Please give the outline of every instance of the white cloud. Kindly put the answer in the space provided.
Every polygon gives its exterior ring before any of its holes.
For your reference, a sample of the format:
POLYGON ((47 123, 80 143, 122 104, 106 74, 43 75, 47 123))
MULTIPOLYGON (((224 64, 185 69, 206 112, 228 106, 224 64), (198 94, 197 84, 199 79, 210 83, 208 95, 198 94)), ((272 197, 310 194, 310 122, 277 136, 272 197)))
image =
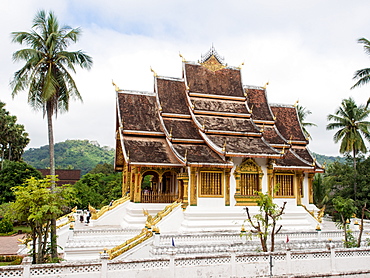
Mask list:
POLYGON ((26 126, 31 138, 30 148, 47 144, 47 127, 41 113, 35 113, 27 106, 25 93, 11 100, 9 84, 12 75, 22 64, 12 64, 11 55, 19 46, 10 43, 10 32, 30 29, 35 12, 40 9, 53 9, 61 23, 67 23, 73 27, 82 26, 83 34, 79 43, 71 46, 71 50, 82 49, 94 58, 94 68, 90 71, 79 71, 75 78, 85 103, 72 102, 68 113, 59 115, 55 123, 55 142, 70 139, 83 139, 96 140, 102 145, 114 146, 115 108, 115 92, 111 84, 112 78, 118 86, 125 89, 153 91, 153 78, 150 66, 160 75, 181 77, 181 60, 178 56, 180 51, 188 60, 197 61, 213 44, 228 64, 238 66, 244 61, 243 73, 243 84, 262 85, 269 80, 268 97, 270 102, 293 103, 299 98, 300 104, 313 112, 307 119, 319 125, 310 129, 313 139, 309 147, 315 152, 334 155, 338 153, 339 146, 332 143, 332 133, 325 130, 327 114, 333 113, 343 99, 351 95, 359 102, 365 103, 369 95, 369 87, 350 91, 354 71, 367 66, 369 60, 355 40, 360 37, 370 37, 368 29, 370 19, 367 13, 370 3, 364 0, 354 2, 329 0, 324 2, 316 0, 305 3, 291 0, 279 1, 268 0, 261 1, 104 1, 90 0, 70 1, 13 0, 5 1, 3 17, 1 17, 0 44, 0 100, 6 103, 9 111, 18 117, 18 121, 26 126))

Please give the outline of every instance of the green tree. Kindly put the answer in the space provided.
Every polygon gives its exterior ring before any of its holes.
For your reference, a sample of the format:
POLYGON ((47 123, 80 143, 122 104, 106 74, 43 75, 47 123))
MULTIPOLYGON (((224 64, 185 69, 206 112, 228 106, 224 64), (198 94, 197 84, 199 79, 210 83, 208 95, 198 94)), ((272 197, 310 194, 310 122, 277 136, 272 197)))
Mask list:
MULTIPOLYGON (((53 12, 47 13, 41 9, 36 15, 33 21, 32 31, 28 32, 12 32, 13 42, 29 46, 29 48, 22 49, 15 52, 13 55, 13 61, 25 61, 25 65, 20 70, 16 72, 11 83, 13 97, 21 91, 28 90, 28 102, 34 109, 43 111, 44 117, 46 113, 48 125, 48 131, 50 158, 50 174, 55 176, 54 148, 53 125, 52 116, 60 112, 68 111, 69 107, 69 102, 71 98, 82 99, 74 80, 69 71, 75 72, 75 66, 80 66, 81 68, 90 69, 92 65, 92 58, 80 50, 73 52, 66 51, 67 47, 72 43, 76 43, 82 31, 78 28, 73 29, 68 26, 60 27, 57 19, 53 12)), ((53 257, 57 257, 57 247, 52 241, 53 257)), ((55 220, 52 229, 52 238, 56 237, 55 220)), ((55 185, 51 185, 53 190, 55 185)))
POLYGON ((319 173, 315 175, 313 182, 313 191, 314 203, 320 208, 324 207, 324 205, 328 202, 329 198, 330 188, 327 183, 326 184, 323 180, 323 175, 319 173))
POLYGON ((107 175, 102 173, 96 173, 94 174, 88 173, 73 185, 76 191, 76 197, 77 201, 75 205, 76 205, 80 208, 87 208, 89 204, 96 208, 100 208, 106 205, 108 205, 111 200, 114 200, 122 197, 122 173, 116 173, 107 175))
POLYGON ((30 226, 32 231, 31 235, 33 246, 32 253, 33 259, 33 263, 44 263, 50 261, 50 256, 53 252, 49 247, 49 235, 53 219, 62 214, 66 209, 68 205, 74 198, 74 193, 72 187, 59 187, 52 191, 48 190, 55 181, 50 175, 49 177, 42 179, 31 178, 26 181, 25 186, 17 186, 13 188, 14 193, 16 197, 16 201, 11 205, 11 209, 19 221, 25 221, 30 226))
POLYGON ((339 129, 334 135, 333 139, 335 143, 341 142, 340 147, 340 153, 352 153, 354 173, 355 178, 354 183, 354 196, 356 200, 357 191, 356 176, 356 157, 359 152, 366 153, 367 150, 364 142, 364 138, 368 140, 370 139, 370 134, 369 130, 370 122, 366 121, 370 112, 363 104, 358 106, 352 98, 342 100, 341 106, 335 112, 335 114, 328 115, 328 120, 332 122, 327 125, 327 130, 334 130, 339 129))
POLYGON ((101 173, 107 175, 113 174, 115 173, 114 166, 111 164, 106 163, 102 164, 98 164, 88 173, 92 174, 101 173))
MULTIPOLYGON (((370 82, 370 68, 366 68, 358 70, 357 70, 354 75, 353 78, 356 82, 351 88, 352 89, 365 85, 370 82)), ((364 38, 360 38, 359 40, 358 38, 358 43, 363 44, 363 46, 364 50, 367 55, 370 55, 370 42, 368 39, 364 38)), ((368 106, 370 102, 370 97, 367 102, 366 106, 368 106)))
POLYGON ((254 233, 259 237, 261 245, 263 252, 268 252, 268 248, 267 243, 269 235, 271 244, 270 251, 273 252, 274 250, 275 239, 275 235, 279 232, 282 227, 281 225, 277 230, 276 227, 277 222, 281 217, 285 208, 286 202, 284 202, 283 206, 279 208, 277 204, 273 203, 272 196, 268 194, 264 194, 261 192, 257 192, 258 196, 257 205, 258 203, 260 213, 253 216, 253 220, 250 214, 247 206, 246 208, 247 216, 247 220, 254 229, 249 232, 254 233))
POLYGON ((13 187, 22 185, 26 180, 32 177, 37 178, 42 178, 41 173, 33 167, 29 165, 24 162, 4 160, 4 166, 2 170, 0 170, 0 204, 14 201, 15 199, 14 192, 10 189, 13 187))
POLYGON ((11 116, 9 112, 4 108, 6 104, 0 101, 0 134, 1 156, 1 162, 0 169, 2 169, 4 159, 15 161, 21 160, 24 149, 28 144, 30 140, 27 133, 26 133, 23 125, 17 123, 17 116, 11 116))
POLYGON ((338 216, 334 218, 338 227, 344 230, 345 241, 344 243, 345 247, 354 247, 357 245, 355 240, 353 237, 352 233, 349 229, 349 222, 351 218, 356 213, 357 209, 355 205, 353 204, 355 203, 353 199, 348 198, 344 198, 340 196, 338 196, 333 199, 334 210, 335 209, 338 215, 338 216))
POLYGON ((305 137, 312 139, 310 134, 307 130, 306 127, 317 126, 316 124, 308 122, 305 121, 307 116, 313 113, 309 110, 299 105, 297 105, 297 110, 298 116, 302 129, 304 133, 305 137))

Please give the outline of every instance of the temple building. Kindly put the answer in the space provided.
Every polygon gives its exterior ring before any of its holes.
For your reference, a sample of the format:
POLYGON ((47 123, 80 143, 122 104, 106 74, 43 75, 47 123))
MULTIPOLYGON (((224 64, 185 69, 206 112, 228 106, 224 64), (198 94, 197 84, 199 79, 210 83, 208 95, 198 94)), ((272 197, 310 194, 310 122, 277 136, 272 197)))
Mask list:
MULTIPOLYGON (((123 172, 122 194, 130 196, 130 201, 135 204, 149 204, 180 202, 184 213, 184 219, 180 225, 185 231, 191 229, 196 218, 200 224, 206 215, 207 220, 212 219, 212 211, 220 221, 220 214, 225 213, 225 219, 237 214, 246 206, 256 207, 257 191, 271 194, 277 204, 287 203, 286 214, 293 211, 305 214, 317 210, 313 203, 312 181, 315 173, 323 171, 311 154, 307 147, 309 140, 305 137, 294 105, 269 104, 267 100, 266 87, 244 85, 241 76, 241 68, 228 66, 213 47, 197 62, 190 62, 182 58, 182 78, 160 76, 152 70, 154 75, 154 92, 122 90, 116 86, 117 100, 116 125, 116 147, 115 170, 123 172)), ((214 221, 209 226, 201 224, 203 230, 219 225, 214 221)), ((313 226, 316 221, 311 221, 309 226, 313 226)))

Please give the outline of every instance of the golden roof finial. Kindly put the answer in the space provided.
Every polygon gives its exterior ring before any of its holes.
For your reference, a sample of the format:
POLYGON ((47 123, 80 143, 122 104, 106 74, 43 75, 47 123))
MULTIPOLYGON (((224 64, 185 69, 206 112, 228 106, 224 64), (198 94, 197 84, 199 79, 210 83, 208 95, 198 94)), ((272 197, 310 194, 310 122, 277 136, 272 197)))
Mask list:
POLYGON ((171 140, 172 138, 172 130, 173 130, 171 125, 170 133, 169 136, 171 140))
POLYGON ((273 118, 274 121, 276 121, 278 113, 276 113, 273 118))
POLYGON ((285 148, 286 146, 284 142, 283 148, 281 152, 281 154, 285 154, 285 148))
POLYGON ((264 131, 264 126, 265 124, 263 122, 263 126, 261 130, 260 131, 262 134, 264 131))
POLYGON ((153 67, 150 67, 151 72, 153 72, 154 77, 157 77, 157 73, 151 68, 153 67))
POLYGON ((251 115, 253 113, 254 103, 248 111, 251 115))
POLYGON ((119 88, 114 82, 112 78, 112 84, 115 88, 116 93, 117 92, 121 90, 119 88))
POLYGON ((295 102, 293 106, 296 107, 297 107, 298 103, 299 103, 299 99, 298 98, 296 102, 295 102))
POLYGON ((247 97, 248 95, 248 91, 247 87, 244 91, 244 96, 247 97))
POLYGON ((182 62, 185 62, 186 60, 180 52, 179 51, 179 55, 182 59, 182 62))
POLYGON ((222 152, 226 153, 226 149, 227 143, 225 138, 224 146, 223 144, 222 152))
POLYGON ((243 68, 241 67, 244 66, 244 62, 242 62, 238 67, 239 69, 243 68))
POLYGON ((187 159, 188 151, 186 148, 185 152, 184 161, 187 162, 187 159))
POLYGON ((291 146, 292 143, 292 135, 291 135, 288 142, 291 146))
POLYGON ((261 88, 266 89, 267 87, 268 84, 269 86, 269 82, 266 82, 264 86, 261 88))

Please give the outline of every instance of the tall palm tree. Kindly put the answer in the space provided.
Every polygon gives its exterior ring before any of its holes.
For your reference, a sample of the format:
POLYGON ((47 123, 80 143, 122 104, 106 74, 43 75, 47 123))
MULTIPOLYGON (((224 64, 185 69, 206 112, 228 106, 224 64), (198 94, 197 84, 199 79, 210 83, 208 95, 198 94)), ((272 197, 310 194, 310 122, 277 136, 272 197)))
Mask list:
MULTIPOLYGON (((353 77, 353 79, 357 81, 351 88, 352 89, 359 87, 366 84, 370 82, 370 68, 365 68, 356 71, 353 77)), ((364 44, 363 45, 364 50, 367 55, 370 55, 370 42, 368 39, 364 38, 360 38, 358 41, 358 43, 364 44)), ((369 98, 366 105, 367 107, 370 103, 370 98, 369 98)))
MULTIPOLYGON (((70 71, 74 73, 76 65, 86 69, 90 69, 92 65, 92 58, 80 50, 73 52, 66 51, 69 45, 76 42, 82 31, 78 28, 73 29, 68 26, 60 26, 56 17, 53 12, 46 13, 43 9, 36 14, 30 32, 12 32, 12 41, 29 47, 16 51, 13 55, 13 61, 25 61, 25 65, 18 71, 14 73, 14 78, 11 82, 13 97, 21 91, 28 91, 28 103, 36 110, 43 110, 43 117, 47 116, 50 159, 50 174, 55 176, 54 146, 53 127, 52 116, 60 112, 68 111, 70 98, 74 98, 82 101, 82 99, 70 71)), ((55 244, 52 255, 55 257, 56 253, 56 246, 55 244)), ((53 243, 53 234, 52 236, 52 245, 53 243)))
POLYGON ((354 189, 354 195, 356 199, 357 190, 356 185, 356 156, 359 152, 366 153, 367 151, 363 137, 368 140, 370 140, 370 130, 369 132, 370 122, 365 120, 369 117, 370 111, 363 105, 357 105, 353 99, 351 98, 342 100, 341 106, 335 112, 335 114, 328 115, 328 121, 333 121, 326 126, 327 130, 332 130, 339 129, 334 135, 333 139, 335 143, 341 142, 340 147, 340 153, 352 153, 353 159, 353 164, 355 176, 354 189))
POLYGON ((318 126, 317 125, 313 123, 307 122, 305 120, 308 115, 312 114, 313 113, 309 110, 305 108, 300 105, 297 105, 297 110, 298 116, 302 129, 304 133, 305 137, 310 138, 311 138, 311 136, 309 132, 307 131, 306 127, 314 126, 318 126))

